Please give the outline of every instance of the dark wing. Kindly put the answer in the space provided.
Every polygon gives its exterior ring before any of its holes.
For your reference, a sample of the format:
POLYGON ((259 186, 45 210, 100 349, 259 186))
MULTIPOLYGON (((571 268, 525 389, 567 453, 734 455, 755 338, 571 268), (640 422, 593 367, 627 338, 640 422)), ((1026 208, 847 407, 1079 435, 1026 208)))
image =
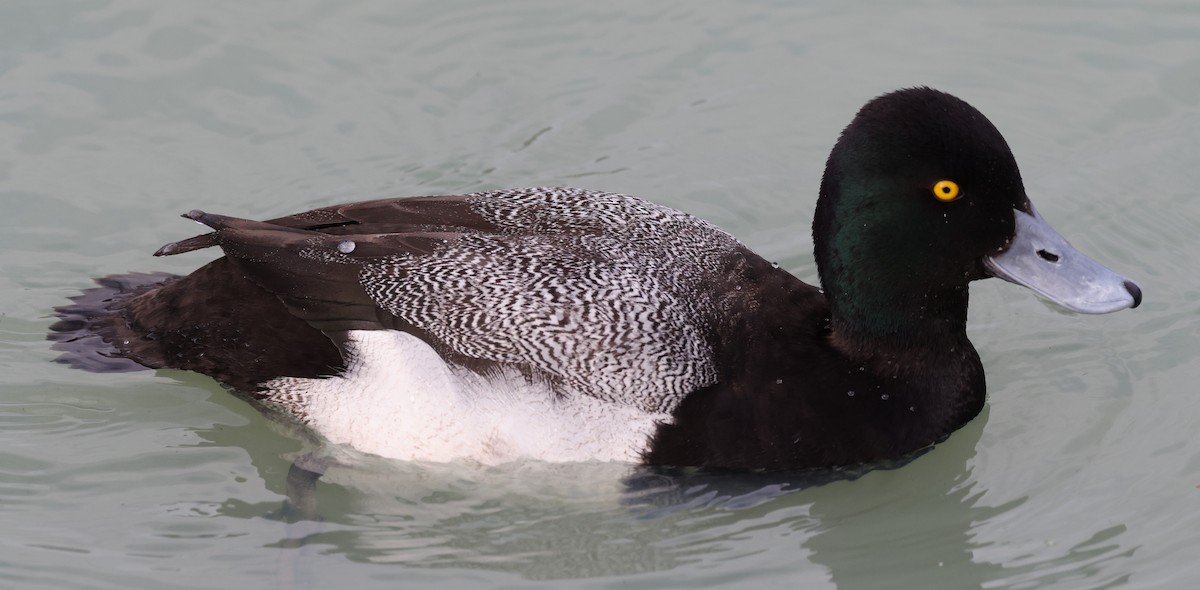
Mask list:
MULTIPOLYGON (((350 234, 397 234, 451 229, 455 231, 488 231, 489 223, 473 212, 463 196, 423 196, 374 200, 330 206, 270 220, 265 223, 286 228, 302 229, 335 235, 350 234)), ((213 232, 165 245, 154 255, 173 255, 218 245, 217 233, 213 232)))
POLYGON ((292 313, 338 341, 349 330, 399 329, 417 334, 454 362, 479 371, 506 365, 547 378, 569 393, 579 393, 655 411, 668 412, 684 395, 716 381, 710 327, 718 303, 707 289, 732 257, 745 250, 727 234, 691 216, 626 196, 569 189, 525 189, 460 196, 381 200, 325 208, 263 223, 195 212, 187 216, 216 229, 215 233, 164 247, 164 254, 185 251, 209 242, 220 246, 251 280, 281 299, 292 313))

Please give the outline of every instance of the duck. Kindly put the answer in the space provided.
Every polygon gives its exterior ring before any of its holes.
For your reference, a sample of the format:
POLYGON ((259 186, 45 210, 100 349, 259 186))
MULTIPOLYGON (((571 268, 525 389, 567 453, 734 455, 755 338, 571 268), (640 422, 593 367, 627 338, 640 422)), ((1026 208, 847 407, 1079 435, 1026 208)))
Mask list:
POLYGON ((812 227, 819 288, 757 255, 731 234, 695 216, 628 195, 567 187, 544 187, 372 200, 329 206, 262 222, 193 210, 183 216, 212 230, 159 248, 156 257, 218 248, 224 255, 185 276, 150 273, 114 274, 60 308, 50 336, 64 363, 95 371, 170 368, 207 374, 273 416, 302 425, 326 443, 399 460, 496 464, 519 460, 625 462, 643 465, 752 470, 830 468, 898 459, 935 445, 981 413, 987 388, 980 357, 966 334, 969 283, 1000 277, 1074 313, 1101 314, 1139 306, 1143 294, 1134 282, 1078 252, 1044 220, 1028 198, 1014 156, 1000 132, 981 112, 955 96, 924 86, 893 91, 866 102, 839 136, 824 166, 812 227))

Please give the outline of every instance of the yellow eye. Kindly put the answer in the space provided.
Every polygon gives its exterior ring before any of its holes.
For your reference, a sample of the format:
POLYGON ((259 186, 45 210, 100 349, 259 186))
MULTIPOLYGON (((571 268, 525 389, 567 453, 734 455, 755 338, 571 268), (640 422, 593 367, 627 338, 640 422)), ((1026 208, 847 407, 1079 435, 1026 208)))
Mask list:
POLYGON ((958 184, 950 180, 939 180, 933 187, 932 191, 935 197, 941 201, 946 202, 952 201, 956 199, 960 196, 960 189, 958 184))

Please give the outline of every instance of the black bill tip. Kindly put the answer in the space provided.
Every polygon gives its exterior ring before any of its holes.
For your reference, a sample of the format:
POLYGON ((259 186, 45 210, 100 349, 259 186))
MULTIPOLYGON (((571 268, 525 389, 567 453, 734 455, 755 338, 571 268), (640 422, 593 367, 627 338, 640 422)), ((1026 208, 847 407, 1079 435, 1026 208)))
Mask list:
POLYGON ((1135 308, 1139 306, 1142 300, 1142 291, 1136 284, 1127 280, 1123 283, 1125 288, 1133 298, 1133 303, 1131 308, 1135 308))

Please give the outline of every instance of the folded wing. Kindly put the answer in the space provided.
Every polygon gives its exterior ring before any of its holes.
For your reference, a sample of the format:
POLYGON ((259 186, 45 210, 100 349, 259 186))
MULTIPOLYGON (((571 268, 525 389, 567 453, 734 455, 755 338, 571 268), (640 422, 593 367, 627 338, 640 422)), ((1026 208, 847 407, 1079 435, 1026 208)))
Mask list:
POLYGON ((507 366, 552 383, 561 395, 587 395, 656 412, 670 411, 684 395, 716 381, 708 319, 718 310, 708 288, 739 243, 726 233, 694 217, 623 195, 568 189, 523 189, 458 196, 380 200, 325 208, 262 223, 196 212, 187 215, 217 231, 163 247, 166 255, 217 244, 258 285, 277 296, 291 312, 339 343, 350 330, 402 329, 421 337, 451 362, 481 373, 507 366))

